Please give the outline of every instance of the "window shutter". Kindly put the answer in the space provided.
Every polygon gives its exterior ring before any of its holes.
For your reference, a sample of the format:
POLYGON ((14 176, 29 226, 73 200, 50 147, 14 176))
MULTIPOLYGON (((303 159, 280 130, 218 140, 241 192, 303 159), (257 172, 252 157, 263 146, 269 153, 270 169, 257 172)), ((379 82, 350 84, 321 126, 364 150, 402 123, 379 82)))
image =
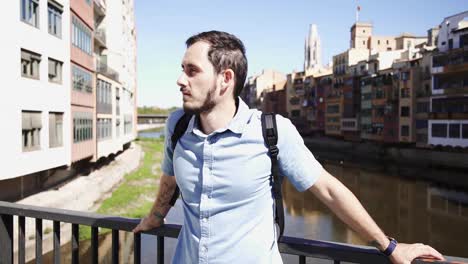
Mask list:
POLYGON ((32 128, 39 129, 43 128, 42 127, 41 117, 41 113, 31 113, 31 122, 32 128))
POLYGON ((48 64, 48 71, 50 76, 56 77, 57 75, 57 69, 56 64, 58 64, 54 61, 49 59, 48 64))
POLYGON ((55 146, 57 145, 57 141, 56 120, 56 115, 52 113, 49 113, 49 146, 55 146))
POLYGON ((31 120, 31 118, 30 113, 26 112, 22 112, 22 130, 28 130, 32 129, 31 120))

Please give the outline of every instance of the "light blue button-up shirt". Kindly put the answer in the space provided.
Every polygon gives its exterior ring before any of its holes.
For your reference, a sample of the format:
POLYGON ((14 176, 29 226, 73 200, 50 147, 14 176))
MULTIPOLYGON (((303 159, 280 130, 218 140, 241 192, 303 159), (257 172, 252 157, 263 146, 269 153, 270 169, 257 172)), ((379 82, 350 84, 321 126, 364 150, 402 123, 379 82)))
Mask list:
MULTIPOLYGON (((199 128, 197 117, 192 118, 185 133, 181 138, 173 152, 171 145, 171 137, 176 123, 183 114, 182 110, 176 111, 169 116, 166 127, 165 154, 161 170, 166 174, 175 176, 183 198, 184 223, 177 242, 173 263, 282 263, 276 241, 277 233, 274 220, 274 202, 270 186, 271 161, 262 135, 261 112, 248 107, 240 98, 237 112, 232 120, 225 128, 219 129, 208 135, 204 134, 199 128)), ((300 191, 306 190, 314 184, 323 168, 306 147, 302 138, 289 120, 277 114, 278 143, 279 153, 278 159, 280 172, 300 191)))

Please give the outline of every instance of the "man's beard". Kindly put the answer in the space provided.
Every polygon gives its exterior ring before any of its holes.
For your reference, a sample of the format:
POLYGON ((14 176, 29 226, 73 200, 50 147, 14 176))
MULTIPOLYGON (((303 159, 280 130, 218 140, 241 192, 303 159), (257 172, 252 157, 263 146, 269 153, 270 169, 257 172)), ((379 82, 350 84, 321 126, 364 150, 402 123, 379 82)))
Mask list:
POLYGON ((209 90, 203 103, 200 107, 189 107, 185 105, 183 105, 184 112, 188 114, 194 115, 198 115, 202 113, 205 113, 210 111, 214 108, 216 104, 214 98, 214 93, 216 89, 213 85, 213 88, 209 90))

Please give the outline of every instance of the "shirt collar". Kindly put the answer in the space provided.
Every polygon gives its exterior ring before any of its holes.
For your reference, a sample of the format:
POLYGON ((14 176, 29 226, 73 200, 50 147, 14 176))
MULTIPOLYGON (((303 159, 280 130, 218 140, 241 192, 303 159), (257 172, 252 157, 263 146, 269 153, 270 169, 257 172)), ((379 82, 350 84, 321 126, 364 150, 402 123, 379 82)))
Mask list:
MULTIPOLYGON (((230 130, 235 133, 242 134, 244 130, 246 125, 250 119, 252 115, 252 113, 246 103, 239 97, 236 100, 238 105, 236 113, 232 120, 228 124, 225 128, 218 129, 213 133, 221 133, 226 130, 230 130)), ((199 134, 203 135, 204 133, 200 130, 199 125, 199 117, 195 114, 191 119, 189 123, 187 128, 186 133, 192 133, 199 134)))

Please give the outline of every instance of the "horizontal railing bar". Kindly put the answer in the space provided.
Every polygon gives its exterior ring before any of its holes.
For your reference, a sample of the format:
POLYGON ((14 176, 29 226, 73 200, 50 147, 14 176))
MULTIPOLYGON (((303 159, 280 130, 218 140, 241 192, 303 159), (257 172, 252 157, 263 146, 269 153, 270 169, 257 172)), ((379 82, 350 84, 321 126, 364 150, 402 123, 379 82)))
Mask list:
MULTIPOLYGON (((388 263, 388 259, 376 249, 371 247, 359 246, 341 243, 305 239, 293 237, 283 236, 280 241, 279 245, 279 249, 281 253, 318 258, 361 263, 388 263)), ((0 214, 9 215, 16 215, 35 218, 91 226, 95 230, 99 227, 131 232, 141 220, 122 217, 109 216, 93 213, 26 205, 12 203, 0 201, 0 214)), ((148 234, 173 238, 177 238, 181 229, 181 225, 169 224, 164 224, 163 226, 143 233, 148 234)), ((438 261, 419 259, 412 262, 416 264, 431 263, 448 264, 463 263, 461 262, 438 261)))
MULTIPOLYGON (((133 230, 140 221, 139 219, 135 219, 111 216, 94 213, 84 212, 71 210, 50 208, 28 205, 18 204, 0 201, 0 214, 16 215, 47 220, 78 224, 82 225, 112 229, 116 229, 129 232, 133 230)), ((180 226, 176 225, 169 225, 143 233, 157 235, 168 237, 177 238, 180 231, 180 226)))
POLYGON ((333 255, 332 259, 336 260, 359 263, 389 263, 388 258, 382 254, 375 248, 344 244, 340 243, 315 240, 310 240, 293 237, 284 236, 280 239, 279 248, 280 252, 295 255, 303 255, 309 257, 329 259, 333 255))

